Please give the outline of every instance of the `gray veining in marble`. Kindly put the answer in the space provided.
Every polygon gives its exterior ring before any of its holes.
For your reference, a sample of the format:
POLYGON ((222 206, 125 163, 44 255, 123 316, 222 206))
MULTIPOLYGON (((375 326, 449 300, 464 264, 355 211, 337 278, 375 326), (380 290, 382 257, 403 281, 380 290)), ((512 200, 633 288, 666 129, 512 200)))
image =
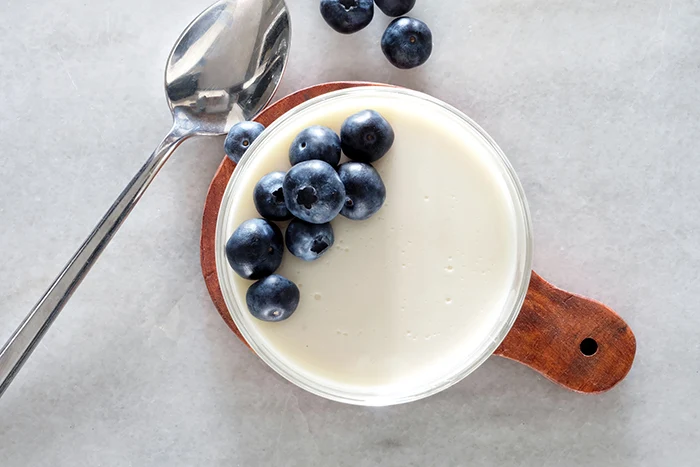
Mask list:
MULTIPOLYGON (((291 62, 279 95, 322 81, 355 79, 389 82, 425 91, 451 103, 473 116, 501 145, 517 169, 529 197, 536 233, 535 269, 558 285, 600 299, 621 313, 638 336, 638 355, 629 377, 615 389, 600 396, 583 396, 565 391, 521 365, 494 357, 465 381, 436 396, 413 404, 381 409, 351 407, 319 399, 285 383, 236 340, 213 309, 200 274, 198 250, 201 211, 207 187, 221 157, 221 139, 187 141, 162 172, 0 403, 0 463, 3 467, 46 466, 461 466, 693 466, 700 456, 700 315, 698 295, 700 284, 700 6, 697 0, 631 0, 574 2, 559 0, 419 0, 414 15, 431 24, 437 45, 428 66, 408 72, 391 69, 377 45, 388 19, 380 13, 366 30, 351 37, 333 34, 319 18, 316 0, 289 0, 294 26, 291 62)), ((0 341, 11 333, 164 134, 170 119, 162 94, 162 68, 173 41, 209 0, 4 1, 0 10, 0 341)))

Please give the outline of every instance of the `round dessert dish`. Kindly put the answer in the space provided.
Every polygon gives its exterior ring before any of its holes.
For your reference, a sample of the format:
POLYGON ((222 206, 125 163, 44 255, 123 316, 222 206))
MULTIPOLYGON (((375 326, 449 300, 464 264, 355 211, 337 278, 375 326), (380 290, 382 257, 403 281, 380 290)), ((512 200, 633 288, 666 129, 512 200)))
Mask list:
MULTIPOLYGON (((428 95, 400 88, 365 86, 335 91, 301 103, 273 122, 250 147, 229 180, 222 197, 215 232, 216 272, 225 305, 245 341, 271 368, 293 383, 322 397, 353 404, 380 406, 413 401, 441 391, 470 374, 498 348, 518 316, 530 284, 532 249, 531 226, 524 191, 504 154, 486 132, 460 111, 428 95), (227 262, 224 244, 242 222, 259 217, 253 199, 254 186, 266 173, 290 170, 289 145, 302 130, 318 124, 338 132, 345 118, 369 108, 387 119, 396 136, 389 153, 373 164, 386 186, 386 202, 373 217, 360 223, 340 216, 332 221, 336 242, 320 259, 307 263, 286 252, 278 273, 298 284, 300 291, 300 306, 289 319, 279 322, 264 322, 252 316, 246 304, 246 292, 253 283, 236 275, 227 262)), ((288 222, 279 222, 283 231, 288 222)))

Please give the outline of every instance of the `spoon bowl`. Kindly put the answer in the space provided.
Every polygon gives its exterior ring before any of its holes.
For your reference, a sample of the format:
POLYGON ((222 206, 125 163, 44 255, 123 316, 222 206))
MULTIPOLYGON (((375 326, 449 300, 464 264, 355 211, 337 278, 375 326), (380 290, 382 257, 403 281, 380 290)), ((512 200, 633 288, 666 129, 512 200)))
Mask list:
POLYGON ((209 136, 225 134, 236 122, 252 118, 264 108, 275 93, 286 65, 290 38, 290 26, 289 17, 284 0, 220 0, 199 15, 185 30, 178 40, 167 61, 165 76, 166 97, 173 116, 173 125, 170 131, 104 216, 93 231, 0 351, 0 396, 3 394, 46 332, 169 157, 184 140, 192 136, 209 136))
POLYGON ((276 90, 286 65, 290 40, 290 26, 289 15, 283 0, 267 0, 227 1, 223 0, 214 4, 197 17, 180 36, 168 59, 165 74, 166 96, 176 124, 198 135, 220 135, 226 133, 232 125, 242 120, 249 120, 265 107, 276 90))

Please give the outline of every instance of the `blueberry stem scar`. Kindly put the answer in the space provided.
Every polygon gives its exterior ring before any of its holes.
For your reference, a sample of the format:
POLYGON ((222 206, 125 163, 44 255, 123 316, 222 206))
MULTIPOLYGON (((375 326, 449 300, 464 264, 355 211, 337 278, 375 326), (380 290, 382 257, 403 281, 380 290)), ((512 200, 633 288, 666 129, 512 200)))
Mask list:
POLYGON ((313 243, 311 250, 313 252, 319 254, 326 250, 329 246, 328 242, 321 238, 316 238, 313 243))
POLYGON ((312 187, 307 186, 298 191, 297 198, 297 202, 303 206, 307 209, 311 209, 316 202, 318 201, 318 197, 316 195, 316 190, 312 187))
POLYGON ((356 0, 340 0, 341 5, 342 4, 346 11, 349 11, 357 7, 357 3, 356 0))

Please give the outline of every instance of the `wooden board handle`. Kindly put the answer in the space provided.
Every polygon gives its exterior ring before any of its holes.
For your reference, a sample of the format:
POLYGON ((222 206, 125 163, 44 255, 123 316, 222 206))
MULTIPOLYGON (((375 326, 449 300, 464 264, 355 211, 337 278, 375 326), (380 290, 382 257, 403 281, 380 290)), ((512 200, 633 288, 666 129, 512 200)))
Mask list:
POLYGON ((517 361, 532 368, 551 380, 572 390, 584 393, 598 393, 610 389, 623 379, 630 370, 636 351, 636 339, 628 326, 613 310, 598 302, 558 289, 533 272, 524 304, 515 323, 495 354, 517 361))

